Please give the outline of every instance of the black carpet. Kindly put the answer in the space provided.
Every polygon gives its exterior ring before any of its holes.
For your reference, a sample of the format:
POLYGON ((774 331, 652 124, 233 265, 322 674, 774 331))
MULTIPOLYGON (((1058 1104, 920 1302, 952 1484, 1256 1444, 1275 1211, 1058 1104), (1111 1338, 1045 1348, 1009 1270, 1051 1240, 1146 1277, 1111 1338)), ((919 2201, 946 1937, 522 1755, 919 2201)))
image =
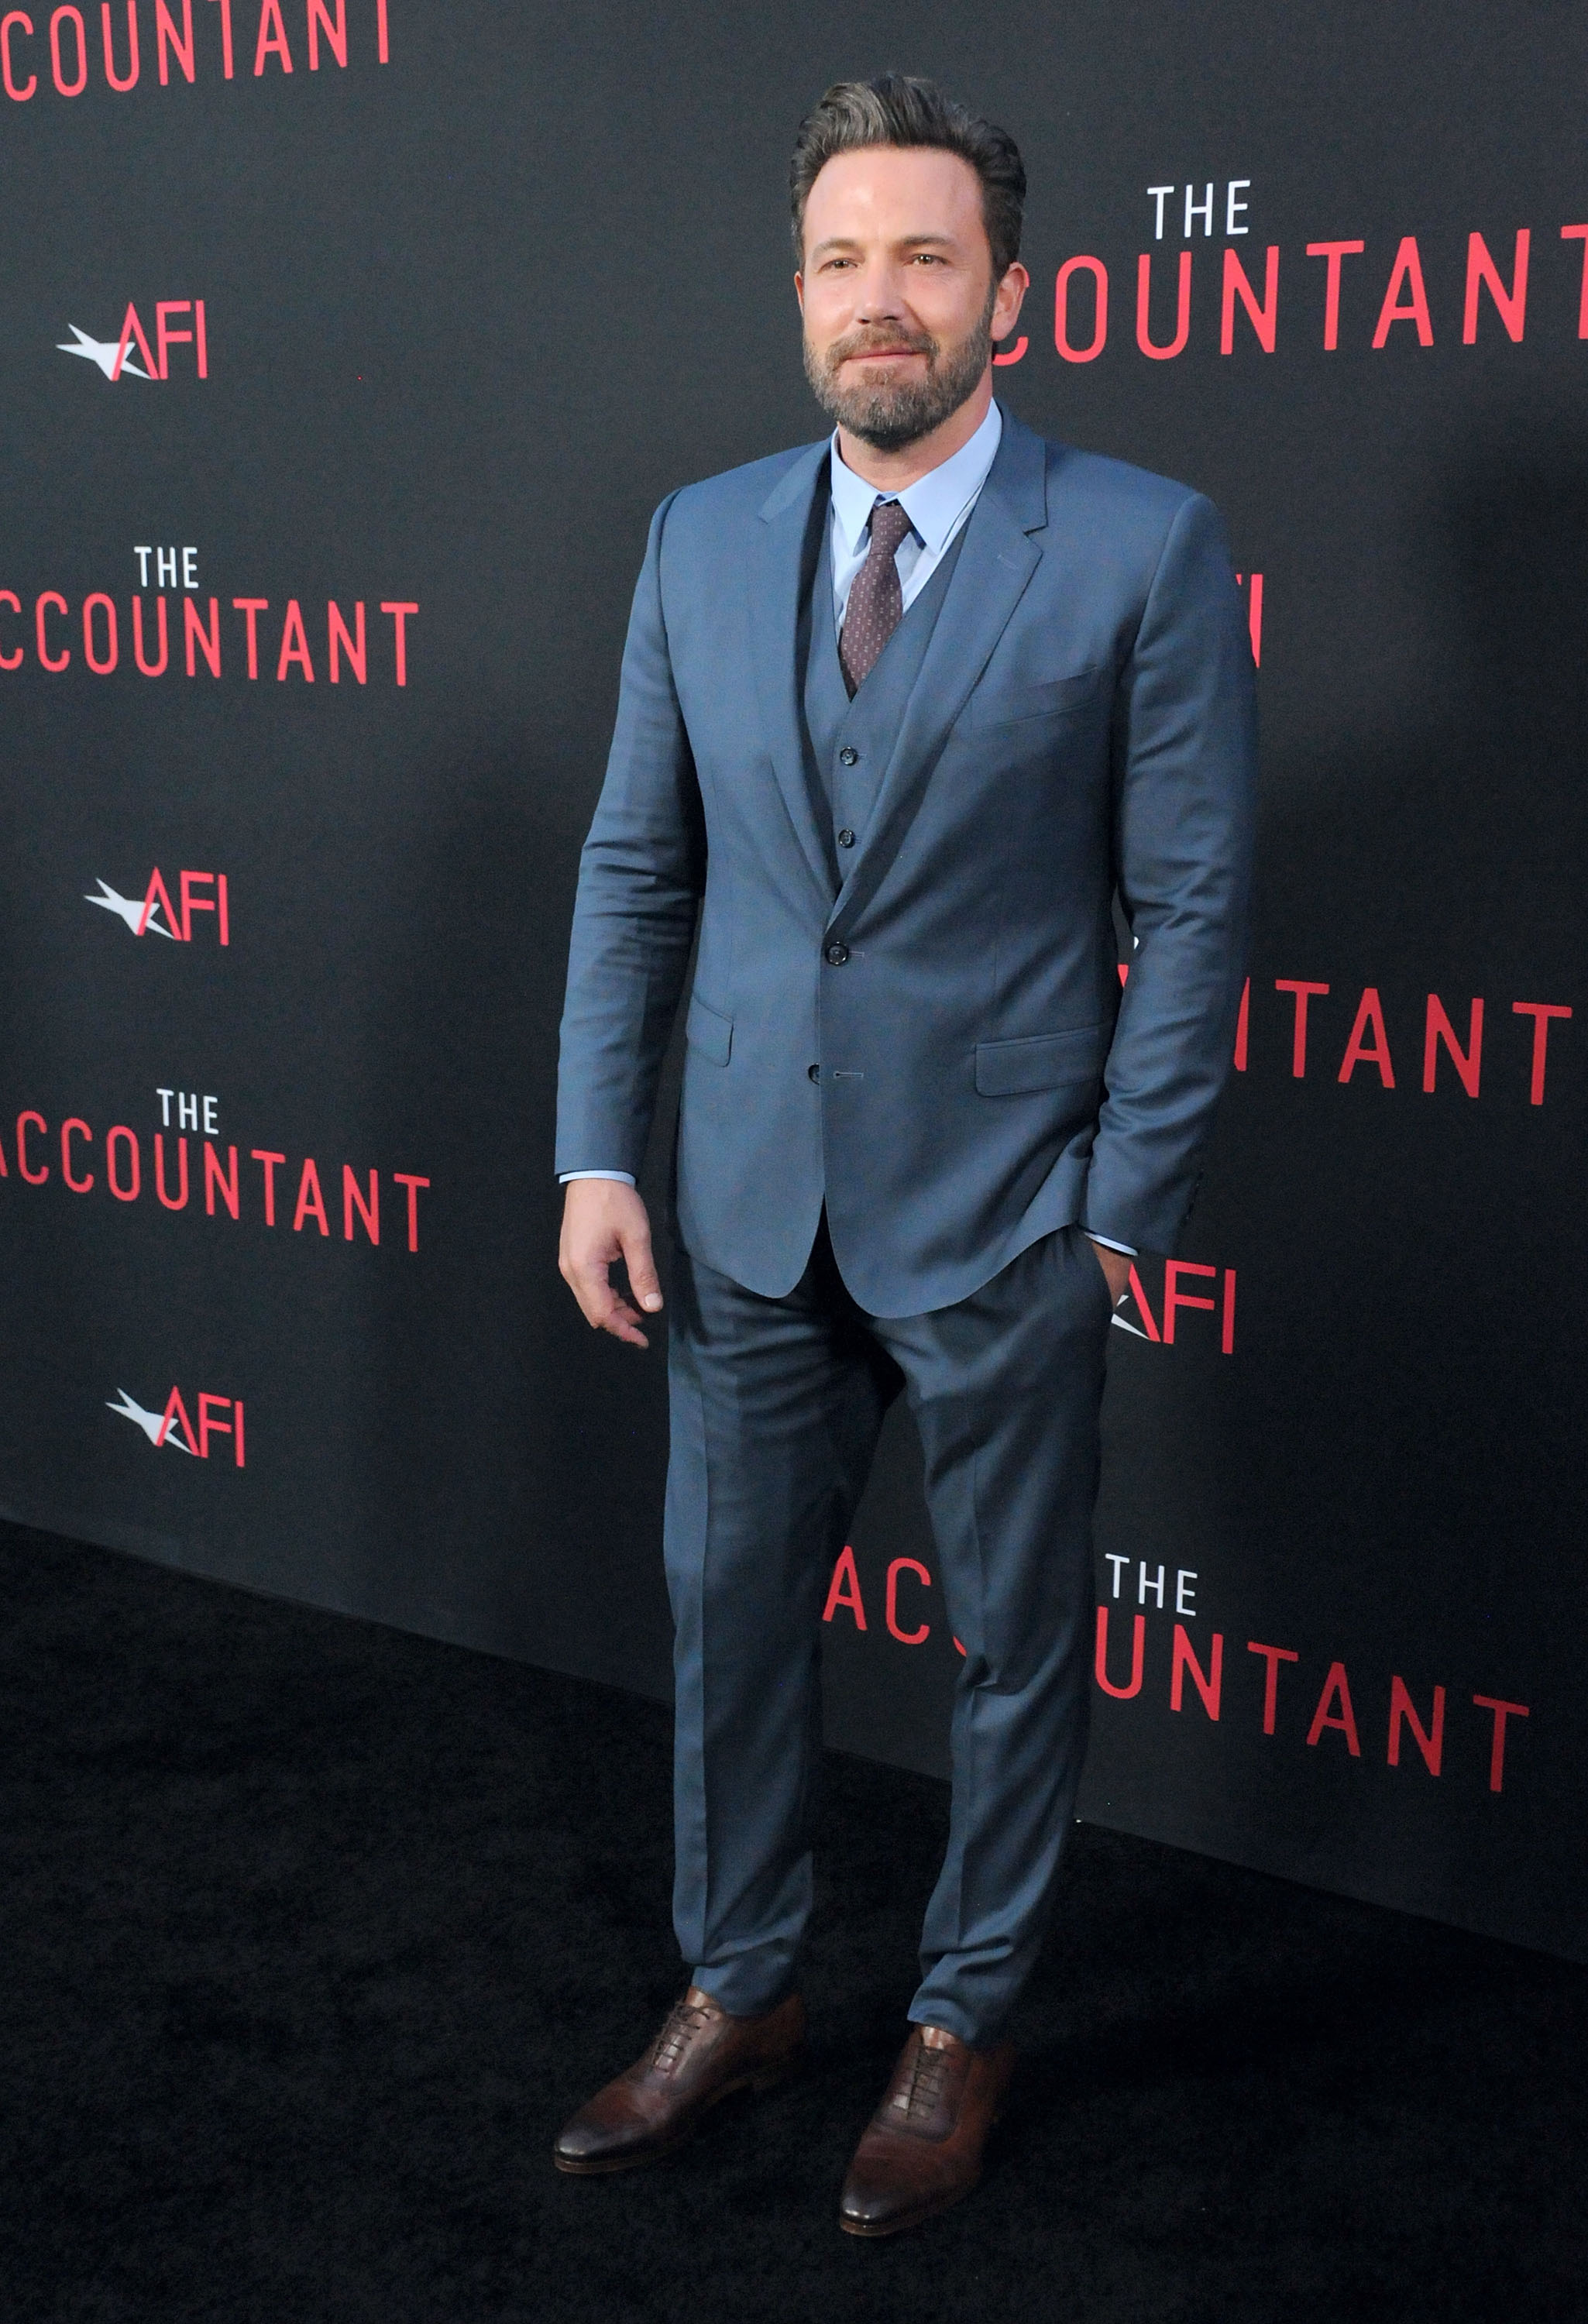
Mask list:
POLYGON ((1008 2316, 1178 2324, 1582 2319, 1588 2312, 1583 2165, 1588 2098, 1578 1969, 1093 1829, 1079 1831, 1065 1905, 1028 2009, 1020 2094, 977 2195, 913 2237, 873 2246, 841 2236, 833 2218, 844 2163, 901 2040, 916 1928, 942 1840, 946 1794, 930 1781, 837 1757, 830 1765, 821 1898, 807 1978, 816 2055, 801 2082, 714 2126, 669 2168, 595 2182, 559 2178, 546 2153, 559 2119, 642 2045, 678 1987, 668 1925, 668 1714, 609 1692, 365 1625, 284 1606, 43 1536, 1 1528, 5 1864, 0 1960, 0 2310, 10 2324, 553 2324, 586 2319, 867 2324, 1008 2316))

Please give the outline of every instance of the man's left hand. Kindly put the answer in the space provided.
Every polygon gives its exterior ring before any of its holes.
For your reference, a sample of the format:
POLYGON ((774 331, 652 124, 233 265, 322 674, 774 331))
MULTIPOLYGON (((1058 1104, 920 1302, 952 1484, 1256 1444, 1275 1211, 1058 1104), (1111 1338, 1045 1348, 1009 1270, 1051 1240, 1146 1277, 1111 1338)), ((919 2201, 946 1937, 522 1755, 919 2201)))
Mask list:
POLYGON ((1116 1306, 1128 1289, 1130 1275, 1132 1262, 1129 1255, 1096 1241, 1089 1237, 1094 1250, 1107 1281, 1112 1301, 1116 1306))

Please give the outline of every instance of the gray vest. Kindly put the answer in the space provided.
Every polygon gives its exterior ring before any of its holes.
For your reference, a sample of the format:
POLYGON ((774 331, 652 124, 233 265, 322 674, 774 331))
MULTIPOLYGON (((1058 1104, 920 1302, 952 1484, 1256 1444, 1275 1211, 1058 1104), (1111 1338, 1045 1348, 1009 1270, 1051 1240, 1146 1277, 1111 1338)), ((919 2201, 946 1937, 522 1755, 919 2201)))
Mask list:
POLYGON ((856 696, 851 700, 840 661, 834 615, 829 521, 826 546, 817 562, 799 640, 805 664, 802 701, 807 763, 815 795, 829 810, 827 833, 836 883, 841 885, 859 839, 863 838, 969 526, 963 526, 936 571, 909 608, 856 696))

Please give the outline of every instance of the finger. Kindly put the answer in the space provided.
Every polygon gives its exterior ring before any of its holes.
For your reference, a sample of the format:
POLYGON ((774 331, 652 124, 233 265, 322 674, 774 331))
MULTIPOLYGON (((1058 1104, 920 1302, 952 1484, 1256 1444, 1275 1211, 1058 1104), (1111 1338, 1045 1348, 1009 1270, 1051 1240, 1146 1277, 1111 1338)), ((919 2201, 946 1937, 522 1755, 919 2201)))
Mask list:
POLYGON ((592 1327, 602 1330, 627 1343, 645 1347, 650 1343, 639 1326, 641 1319, 610 1284, 605 1263, 569 1269, 568 1279, 582 1313, 592 1327))
POLYGON ((622 1247, 632 1291, 642 1309, 652 1314, 659 1312, 663 1305, 663 1296, 654 1260, 651 1237, 647 1226, 632 1226, 623 1235, 622 1247))

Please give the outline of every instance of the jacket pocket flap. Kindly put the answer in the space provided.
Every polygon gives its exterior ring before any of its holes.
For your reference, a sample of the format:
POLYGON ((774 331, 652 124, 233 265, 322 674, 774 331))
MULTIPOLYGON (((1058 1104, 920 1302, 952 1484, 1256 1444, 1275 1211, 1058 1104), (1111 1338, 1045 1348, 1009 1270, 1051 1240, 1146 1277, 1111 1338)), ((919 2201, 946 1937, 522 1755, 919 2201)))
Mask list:
POLYGON ((979 726, 1011 724, 1062 713, 1080 706, 1094 696, 1105 674, 1100 665, 1036 686, 1004 687, 985 678, 972 695, 968 707, 971 724, 979 726))
POLYGON ((979 1093, 996 1096, 1043 1091, 1094 1079, 1101 1065, 1101 1025, 1054 1034, 981 1044, 975 1049, 975 1084, 979 1093))
POLYGON ((686 1022, 687 1043, 712 1063, 725 1067, 730 1061, 733 1030, 733 1022, 710 1008, 696 994, 691 999, 686 1022))

